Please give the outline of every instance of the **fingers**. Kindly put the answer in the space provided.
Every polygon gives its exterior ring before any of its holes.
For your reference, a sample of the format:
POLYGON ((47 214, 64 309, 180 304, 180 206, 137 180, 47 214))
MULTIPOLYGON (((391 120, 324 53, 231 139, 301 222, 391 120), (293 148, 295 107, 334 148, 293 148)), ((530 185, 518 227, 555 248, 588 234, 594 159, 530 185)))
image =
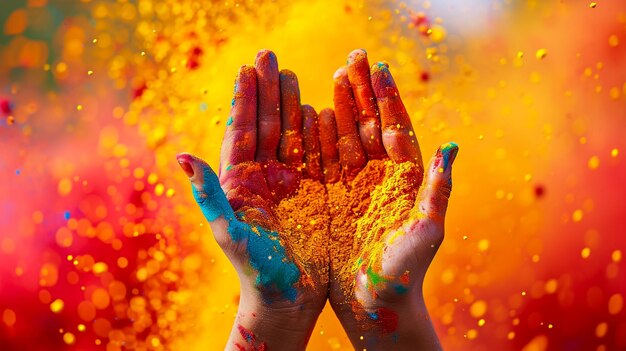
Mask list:
POLYGON ((281 136, 279 147, 279 161, 291 166, 300 167, 303 155, 302 128, 302 112, 300 104, 300 95, 298 83, 296 75, 292 72, 288 70, 282 70, 279 75, 280 79, 281 113, 281 119, 282 123, 281 136))
POLYGON ((313 107, 309 105, 302 105, 303 127, 303 136, 304 158, 304 166, 303 170, 306 177, 318 181, 322 179, 320 140, 318 117, 313 107))
POLYGON ((227 220, 234 218, 234 213, 228 202, 215 173, 207 163, 199 158, 189 154, 184 153, 177 155, 177 160, 189 178, 193 186, 193 194, 207 220, 211 222, 223 215, 227 220))
POLYGON ((258 117, 257 126, 258 130, 256 156, 256 160, 261 162, 271 160, 276 160, 281 130, 280 101, 280 89, 278 65, 277 59, 274 53, 268 50, 262 50, 256 55, 255 66, 257 76, 258 96, 258 117))
POLYGON ((220 173, 229 167, 247 161, 253 161, 255 156, 257 137, 257 78, 255 68, 249 65, 243 65, 239 71, 235 83, 234 97, 232 103, 231 114, 226 124, 227 126, 222 145, 220 173))
POLYGON ((338 143, 339 157, 342 169, 348 180, 356 175, 360 169, 362 169, 367 161, 365 155, 358 132, 357 126, 356 107, 346 68, 344 66, 336 71, 334 78, 334 97, 335 115, 338 139, 338 143))
POLYGON ((319 124, 320 144, 322 169, 324 183, 333 183, 338 181, 340 177, 339 153, 337 147, 337 129, 333 110, 328 108, 321 111, 319 115, 319 124))
POLYGON ((371 68, 371 81, 381 119, 382 129, 382 141, 389 157, 397 163, 408 161, 416 163, 423 169, 423 165, 419 145, 411 124, 410 118, 401 99, 396 85, 386 63, 376 63, 371 68))
POLYGON ((417 203, 419 210, 430 218, 443 220, 444 219, 452 186, 451 173, 452 169, 452 165, 456 157, 458 150, 457 144, 451 142, 441 146, 432 158, 428 167, 425 172, 425 178, 417 198, 417 203))
POLYGON ((359 126, 359 133, 362 145, 367 155, 368 159, 382 159, 387 155, 382 142, 380 120, 377 109, 375 96, 372 87, 370 77, 370 67, 365 50, 358 49, 351 52, 348 57, 348 64, 347 68, 348 76, 353 92, 357 107, 359 126))

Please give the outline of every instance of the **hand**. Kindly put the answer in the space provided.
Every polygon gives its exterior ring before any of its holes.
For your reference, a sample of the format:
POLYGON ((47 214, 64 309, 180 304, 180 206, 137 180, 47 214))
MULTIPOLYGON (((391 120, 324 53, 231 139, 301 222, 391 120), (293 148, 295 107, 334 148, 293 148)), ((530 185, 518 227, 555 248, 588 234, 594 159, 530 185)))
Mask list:
POLYGON ((443 239, 445 213, 451 189, 451 167, 459 148, 453 143, 444 144, 433 157, 425 173, 418 143, 409 118, 387 64, 378 63, 370 67, 364 50, 355 50, 349 55, 348 65, 337 70, 334 77, 334 116, 331 110, 320 111, 320 135, 322 139, 322 162, 327 185, 331 218, 331 240, 330 301, 356 349, 440 350, 440 346, 423 301, 422 286, 425 273, 443 239), (338 142, 331 142, 336 134, 338 142))
POLYGON ((190 178, 195 199, 209 222, 215 238, 236 269, 241 283, 241 295, 238 313, 227 347, 234 350, 293 349, 304 349, 316 320, 326 301, 328 292, 328 230, 329 220, 325 196, 315 195, 326 193, 321 182, 320 147, 316 112, 309 106, 301 106, 297 77, 292 72, 284 70, 279 73, 275 55, 269 51, 260 51, 253 66, 242 66, 237 76, 231 113, 222 145, 219 179, 207 163, 194 156, 185 153, 177 156, 178 162, 190 178))

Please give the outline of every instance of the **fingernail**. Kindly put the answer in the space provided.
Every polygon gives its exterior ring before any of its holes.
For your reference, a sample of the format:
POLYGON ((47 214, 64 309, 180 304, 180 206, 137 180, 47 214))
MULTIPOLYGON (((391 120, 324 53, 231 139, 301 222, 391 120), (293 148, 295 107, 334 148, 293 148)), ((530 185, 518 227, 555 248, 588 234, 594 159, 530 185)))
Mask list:
POLYGON ((337 69, 333 76, 333 79, 336 80, 340 80, 347 76, 347 72, 346 67, 339 67, 341 68, 337 69))
POLYGON ((374 71, 388 71, 389 69, 389 64, 386 62, 381 62, 378 62, 372 65, 371 70, 374 71))
POLYGON ((347 64, 353 63, 357 61, 366 57, 367 55, 366 51, 363 49, 355 49, 357 50, 353 50, 348 56, 347 64))
POLYGON ((194 171, 189 159, 188 155, 182 154, 181 155, 177 155, 177 160, 179 164, 188 177, 190 178, 194 176, 194 171))
POLYGON ((449 166, 453 163, 458 151, 458 146, 457 144, 453 142, 448 142, 450 143, 443 144, 440 148, 440 150, 443 162, 443 171, 447 170, 449 166))

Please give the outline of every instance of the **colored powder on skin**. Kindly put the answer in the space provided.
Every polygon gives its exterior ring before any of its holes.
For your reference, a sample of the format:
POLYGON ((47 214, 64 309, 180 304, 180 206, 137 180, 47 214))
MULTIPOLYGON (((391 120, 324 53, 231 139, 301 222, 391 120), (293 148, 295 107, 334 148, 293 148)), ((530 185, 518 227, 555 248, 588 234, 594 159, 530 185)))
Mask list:
POLYGON ((260 345, 256 346, 256 336, 250 331, 244 327, 240 325, 237 326, 239 332, 243 339, 245 339, 249 347, 244 346, 239 343, 234 344, 237 349, 241 351, 267 351, 267 346, 265 342, 260 343, 260 345))
POLYGON ((351 266, 352 260, 358 258, 359 247, 355 237, 356 229, 356 221, 365 214, 370 204, 370 195, 377 185, 382 183, 384 173, 385 161, 372 160, 364 167, 350 183, 346 184, 341 182, 328 184, 326 186, 328 194, 328 205, 331 218, 330 241, 331 270, 333 276, 338 277, 340 285, 344 288, 343 293, 347 299, 350 295, 350 281, 354 280, 354 275, 347 267, 351 266))
POLYGON ((303 274, 302 281, 303 285, 326 286, 328 282, 328 266, 329 256, 328 252, 329 238, 328 234, 330 222, 330 216, 326 208, 326 198, 324 186, 318 182, 309 179, 305 179, 300 182, 299 188, 294 196, 285 199, 280 202, 276 210, 276 214, 280 221, 280 236, 289 240, 283 240, 288 246, 288 251, 300 267, 303 274))
POLYGON ((209 189, 217 189, 219 182, 210 169, 204 171, 203 192, 194 191, 194 195, 199 203, 206 218, 211 221, 223 216, 230 222, 228 231, 235 242, 247 242, 246 250, 249 254, 251 267, 259 273, 256 284, 270 289, 277 289, 283 296, 291 301, 295 301, 297 293, 296 284, 310 287, 321 286, 326 287, 328 282, 328 254, 330 217, 326 207, 327 200, 324 186, 318 182, 308 179, 302 180, 295 194, 283 200, 276 206, 269 207, 266 203, 255 203, 253 194, 229 194, 232 203, 234 196, 242 196, 247 199, 235 215, 228 202, 221 203, 219 195, 207 202, 209 194, 216 194, 209 189))
POLYGON ((368 313, 369 317, 372 319, 382 332, 382 333, 386 334, 395 332, 398 326, 398 315, 393 310, 386 308, 378 308, 375 313, 368 313))
MULTIPOLYGON (((359 256, 371 271, 380 274, 382 267, 380 262, 384 247, 393 239, 383 237, 394 230, 396 235, 403 235, 402 230, 396 230, 411 216, 410 212, 414 209, 419 187, 420 176, 419 167, 409 161, 398 165, 388 161, 383 183, 372 192, 370 205, 366 214, 357 221, 357 229, 355 239, 361 249, 359 256)), ((377 278, 376 281, 370 280, 374 286, 383 280, 377 278)), ((351 270, 356 271, 359 267, 354 265, 351 270)), ((372 273, 367 276, 373 277, 372 273)))
MULTIPOLYGON (((383 238, 396 229, 411 216, 421 179, 418 166, 409 162, 398 164, 388 160, 371 160, 355 179, 346 185, 340 183, 327 185, 331 218, 331 268, 337 277, 347 302, 352 298, 356 273, 360 268, 365 268, 371 288, 377 285, 386 283, 393 278, 397 279, 400 277, 387 277, 382 274, 382 266, 380 260, 388 238, 383 238)), ((409 282, 401 281, 400 290, 409 282)))
MULTIPOLYGON (((203 182, 200 190, 194 183, 193 190, 194 196, 207 220, 213 221, 222 215, 229 223, 228 232, 235 243, 245 242, 250 265, 257 272, 256 285, 264 288, 269 291, 276 290, 284 297, 294 302, 298 294, 295 285, 300 279, 300 270, 296 264, 287 257, 286 251, 279 238, 279 234, 275 231, 265 229, 261 226, 245 223, 236 218, 227 200, 220 194, 221 190, 217 176, 209 167, 203 169, 203 182)), ((245 217, 245 211, 239 211, 237 217, 245 217)))
POLYGON ((244 327, 240 325, 238 325, 237 328, 241 335, 248 343, 253 342, 256 340, 255 336, 252 332, 248 330, 244 327))
POLYGON ((448 168, 450 160, 451 150, 452 149, 459 146, 455 143, 453 142, 449 142, 443 145, 442 144, 440 151, 442 155, 443 159, 443 168, 444 172, 448 168))

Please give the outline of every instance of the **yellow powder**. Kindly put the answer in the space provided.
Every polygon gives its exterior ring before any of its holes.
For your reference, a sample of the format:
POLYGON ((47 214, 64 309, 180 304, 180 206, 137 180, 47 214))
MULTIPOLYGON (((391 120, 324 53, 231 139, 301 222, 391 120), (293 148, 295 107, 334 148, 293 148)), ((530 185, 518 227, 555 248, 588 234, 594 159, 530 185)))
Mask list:
MULTIPOLYGON (((262 211, 248 205, 239 210, 246 215, 242 218, 248 223, 260 225, 265 228, 279 232, 281 241, 289 255, 300 268, 302 275, 302 284, 313 287, 326 286, 330 275, 340 286, 346 302, 352 299, 355 276, 361 262, 366 261, 380 272, 380 260, 388 235, 397 228, 412 215, 421 179, 420 168, 411 163, 396 164, 389 160, 371 160, 351 181, 324 185, 309 179, 302 180, 296 193, 267 211, 262 211)), ((244 195, 254 198, 253 193, 244 195)))
POLYGON ((330 236, 331 274, 340 286, 347 303, 352 293, 359 260, 368 260, 380 269, 379 260, 385 245, 385 235, 400 227, 403 221, 408 219, 414 206, 421 180, 421 173, 419 167, 409 162, 399 164, 389 161, 374 160, 369 162, 354 180, 345 185, 341 183, 327 185, 329 207, 331 219, 330 236))

